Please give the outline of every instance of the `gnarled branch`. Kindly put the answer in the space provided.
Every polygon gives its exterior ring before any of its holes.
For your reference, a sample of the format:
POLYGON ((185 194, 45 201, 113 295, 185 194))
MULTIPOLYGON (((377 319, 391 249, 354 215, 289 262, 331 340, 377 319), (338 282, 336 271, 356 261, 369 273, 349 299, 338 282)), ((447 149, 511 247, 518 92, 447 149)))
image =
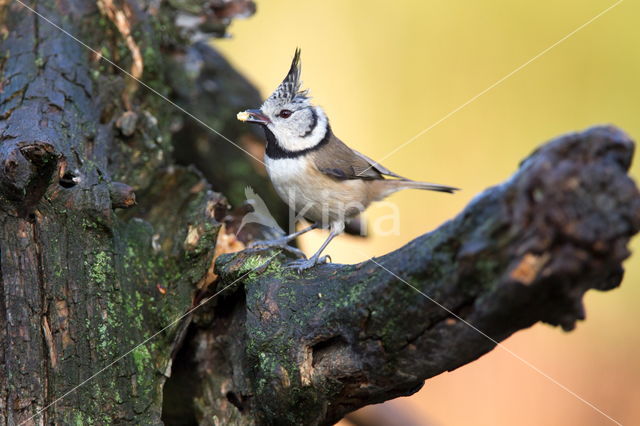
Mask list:
MULTIPOLYGON (((328 264, 299 275, 283 267, 284 254, 259 273, 250 273, 225 301, 218 301, 218 306, 234 301, 236 308, 228 321, 233 338, 223 347, 213 343, 199 357, 225 352, 234 382, 227 385, 227 395, 233 394, 237 405, 257 412, 261 422, 272 424, 329 424, 357 407, 416 392, 428 378, 473 361, 513 333, 541 321, 569 330, 585 315, 581 297, 589 289, 609 290, 620 283, 623 273, 621 263, 629 254, 625 245, 640 227, 640 199, 637 188, 627 174, 634 148, 633 142, 622 132, 612 127, 595 127, 584 132, 563 136, 545 145, 524 160, 516 174, 507 181, 480 194, 458 217, 390 254, 355 265, 328 264)), ((253 268, 270 253, 249 250, 219 258, 217 268, 225 285, 253 268)), ((211 333, 204 326, 199 333, 211 333)))

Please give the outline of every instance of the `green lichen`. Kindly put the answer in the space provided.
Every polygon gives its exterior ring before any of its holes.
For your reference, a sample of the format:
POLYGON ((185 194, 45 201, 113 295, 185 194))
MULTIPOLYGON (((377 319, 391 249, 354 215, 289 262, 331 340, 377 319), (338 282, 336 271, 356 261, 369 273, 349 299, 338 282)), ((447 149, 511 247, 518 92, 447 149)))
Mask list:
POLYGON ((243 260, 243 264, 239 276, 243 274, 248 274, 244 280, 245 284, 250 284, 265 275, 269 275, 284 281, 285 280, 295 279, 298 276, 296 272, 285 265, 288 258, 281 257, 277 253, 272 251, 264 254, 256 255, 247 258, 243 260))
POLYGON ((106 251, 101 251, 96 254, 94 261, 90 264, 89 275, 92 281, 98 284, 103 284, 107 282, 108 276, 112 273, 111 260, 110 256, 106 251))
POLYGON ((84 415, 81 411, 75 411, 75 413, 73 417, 73 423, 77 426, 82 426, 86 424, 92 424, 90 423, 86 423, 86 421, 84 415))
POLYGON ((103 323, 98 325, 97 330, 99 339, 98 342, 98 349, 99 349, 103 352, 107 351, 110 340, 110 336, 108 332, 108 329, 106 324, 103 323))
POLYGON ((141 345, 132 350, 132 355, 139 377, 147 372, 151 366, 151 355, 150 353, 145 345, 141 345))

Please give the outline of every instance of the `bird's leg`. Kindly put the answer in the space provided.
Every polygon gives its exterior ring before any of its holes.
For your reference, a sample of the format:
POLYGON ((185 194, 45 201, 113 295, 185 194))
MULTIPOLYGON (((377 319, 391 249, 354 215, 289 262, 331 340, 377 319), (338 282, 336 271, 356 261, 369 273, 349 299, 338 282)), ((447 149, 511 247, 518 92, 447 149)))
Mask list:
POLYGON ((287 245, 296 238, 301 235, 307 232, 319 227, 318 222, 301 230, 277 239, 269 240, 262 240, 254 241, 249 244, 249 247, 265 248, 272 247, 279 247, 292 252, 303 257, 306 257, 302 251, 294 247, 287 245))
POLYGON ((314 255, 307 259, 298 259, 287 264, 298 271, 301 271, 312 268, 314 266, 321 263, 326 263, 330 258, 328 255, 320 256, 329 243, 344 230, 344 223, 334 223, 331 227, 331 231, 328 237, 314 255))

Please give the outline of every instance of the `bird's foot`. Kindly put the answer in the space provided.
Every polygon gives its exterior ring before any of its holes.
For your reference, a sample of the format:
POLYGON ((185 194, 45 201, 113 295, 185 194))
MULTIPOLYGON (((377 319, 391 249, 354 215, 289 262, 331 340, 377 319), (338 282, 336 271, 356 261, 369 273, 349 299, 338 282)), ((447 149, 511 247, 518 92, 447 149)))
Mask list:
POLYGON ((288 263, 287 266, 297 271, 297 272, 301 272, 309 269, 319 264, 323 264, 331 261, 330 256, 327 255, 319 257, 312 257, 309 259, 299 259, 288 263))
POLYGON ((291 253, 296 256, 306 259, 306 255, 299 249, 289 245, 290 239, 282 238, 271 240, 258 240, 251 242, 248 246, 248 248, 280 248, 291 253))

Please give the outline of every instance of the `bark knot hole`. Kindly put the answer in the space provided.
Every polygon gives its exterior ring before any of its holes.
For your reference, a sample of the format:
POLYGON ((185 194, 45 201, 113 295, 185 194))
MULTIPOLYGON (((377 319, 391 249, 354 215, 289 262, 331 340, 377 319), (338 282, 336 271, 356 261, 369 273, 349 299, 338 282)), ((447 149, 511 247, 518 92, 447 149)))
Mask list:
POLYGON ((242 399, 242 396, 237 395, 236 393, 232 391, 227 391, 226 396, 227 400, 233 405, 241 412, 244 410, 244 403, 242 399))
POLYGON ((64 187, 65 188, 70 188, 74 187, 77 183, 76 179, 76 175, 70 171, 66 171, 59 181, 60 186, 64 187))
POLYGON ((340 355, 344 353, 348 348, 348 344, 345 338, 341 335, 337 335, 317 343, 312 346, 312 367, 316 368, 322 364, 323 360, 336 362, 339 361, 340 355))

